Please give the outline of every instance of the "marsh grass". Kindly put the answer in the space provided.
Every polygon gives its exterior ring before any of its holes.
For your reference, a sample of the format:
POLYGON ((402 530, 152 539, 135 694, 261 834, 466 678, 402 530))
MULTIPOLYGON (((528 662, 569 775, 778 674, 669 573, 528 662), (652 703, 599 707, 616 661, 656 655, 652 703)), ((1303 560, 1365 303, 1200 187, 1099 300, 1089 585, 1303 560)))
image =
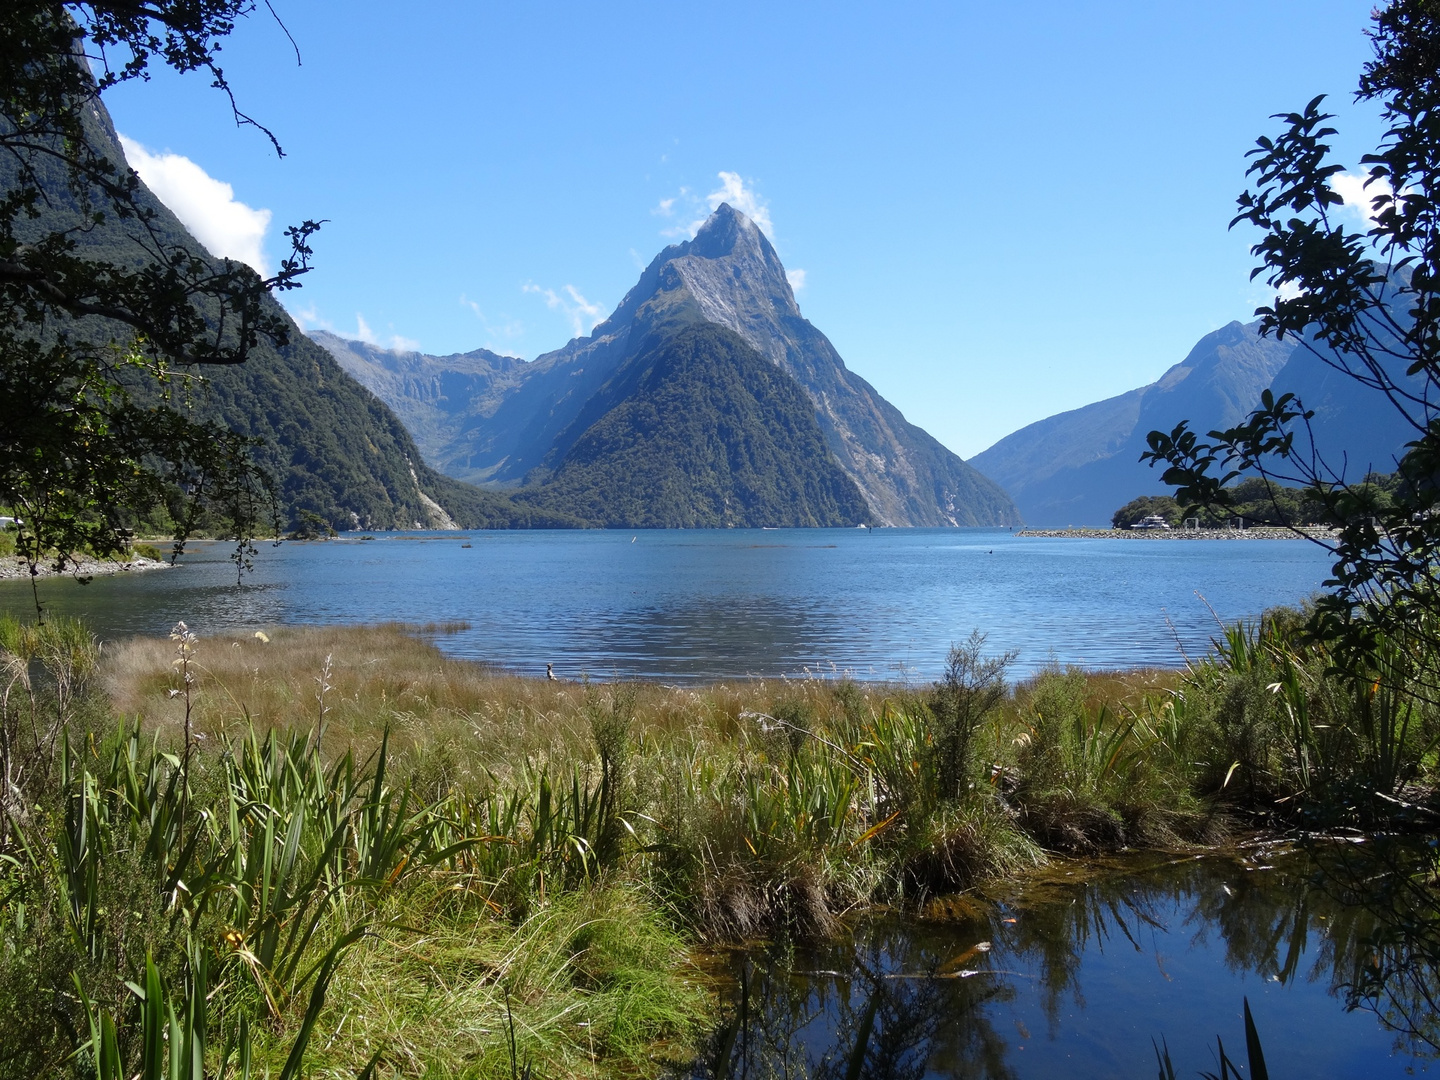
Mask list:
POLYGON ((519 1067, 528 1064, 538 1076, 580 1076, 649 1071, 668 1056, 685 1061, 710 1005, 698 977, 675 978, 687 965, 684 941, 634 886, 604 886, 568 893, 516 924, 496 919, 475 897, 434 882, 397 898, 396 930, 359 943, 347 960, 347 971, 331 990, 318 1026, 325 1034, 315 1075, 353 1078, 375 1055, 381 1074, 510 1078, 512 1035, 519 1067))
POLYGON ((0 1006, 20 1001, 26 980, 44 987, 67 1023, 12 1007, 7 1032, 87 1075, 151 1075, 141 1044, 183 1053, 189 1036, 160 1032, 160 1015, 125 985, 151 985, 181 1015, 209 1022, 208 1069, 240 1068, 240 1050, 273 1075, 408 1076, 633 1075, 687 1055, 711 1001, 686 956, 694 943, 831 934, 849 909, 879 901, 913 906, 1041 866, 1052 852, 1096 854, 1131 846, 1174 847, 1217 839, 1231 815, 1363 788, 1393 801, 1430 782, 1436 763, 1433 715, 1403 690, 1404 649, 1378 655, 1382 678, 1341 677, 1277 629, 1237 628, 1188 672, 1091 673, 1055 667, 1012 686, 977 636, 952 653, 946 679, 930 689, 853 683, 842 678, 735 682, 686 687, 535 680, 444 657, 423 631, 401 626, 279 629, 170 641, 130 640, 96 657, 83 627, 58 626, 39 633, 7 622, 0 631, 9 689, 3 703, 8 752, 58 763, 12 784, 0 876, 0 1006))

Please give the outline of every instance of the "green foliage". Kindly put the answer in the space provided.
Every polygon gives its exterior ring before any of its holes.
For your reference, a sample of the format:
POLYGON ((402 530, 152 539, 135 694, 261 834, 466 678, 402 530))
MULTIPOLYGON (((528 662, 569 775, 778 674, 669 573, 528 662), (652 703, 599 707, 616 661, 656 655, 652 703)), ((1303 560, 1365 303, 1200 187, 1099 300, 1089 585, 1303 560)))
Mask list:
POLYGON ((1302 631, 1302 613, 1272 612, 1260 627, 1235 627, 1182 678, 1052 669, 1011 688, 979 635, 951 653, 948 677, 923 693, 819 681, 707 689, 527 682, 448 660, 402 635, 339 630, 303 649, 300 631, 247 642, 191 639, 156 646, 154 671, 111 655, 106 687, 131 679, 151 688, 133 704, 163 731, 148 738, 133 720, 107 730, 83 702, 96 657, 83 627, 1 622, 8 738, 29 753, 32 713, 55 766, 25 767, 0 844, 0 1048, 22 1047, 12 1071, 143 1075, 148 1062, 191 1061, 202 1036, 210 1075, 248 1055, 255 1073, 301 1063, 357 1074, 373 1059, 382 1073, 508 1076, 512 1062, 557 1075, 642 1068, 657 1040, 691 1038, 704 1002, 682 965, 683 938, 832 933, 838 912, 872 900, 915 903, 1041 862, 1045 850, 1091 853, 1212 837, 1217 814, 1283 815, 1303 825, 1402 823, 1426 812, 1417 801, 1435 786, 1440 718, 1414 694, 1387 695, 1386 686, 1412 683, 1426 655, 1393 643, 1375 654, 1364 680, 1338 668, 1302 631), (271 664, 303 667, 293 693, 271 664), (328 696, 317 719, 315 669, 328 696), (373 730, 373 754, 351 749, 373 730))
POLYGON ((969 791, 972 771, 972 747, 977 731, 1009 694, 1004 675, 1019 653, 1013 651, 991 658, 984 655, 986 636, 976 630, 964 644, 952 646, 948 654, 944 676, 931 695, 930 704, 933 722, 928 751, 934 760, 934 775, 941 799, 953 801, 964 798, 969 791))
POLYGON ((243 538, 282 530, 431 527, 443 523, 433 503, 444 505, 460 527, 572 527, 580 522, 566 513, 516 506, 503 495, 478 491, 433 473, 392 413, 340 369, 326 351, 300 334, 272 294, 296 287, 308 267, 313 221, 288 231, 293 248, 274 276, 264 279, 241 262, 211 258, 128 168, 100 96, 109 87, 144 75, 152 62, 206 73, 227 94, 227 81, 215 61, 221 41, 254 5, 227 0, 143 6, 58 4, 19 0, 0 24, 0 275, 0 429, 0 510, 26 520, 18 550, 33 563, 70 564, 80 552, 106 557, 122 550, 127 527, 184 537, 202 534, 243 538), (73 37, 87 53, 95 78, 71 56, 73 37), (108 67, 106 56, 124 56, 124 68, 108 67))
POLYGON ((101 91, 144 75, 153 61, 182 72, 204 68, 218 88, 229 91, 215 58, 220 42, 250 6, 230 0, 148 6, 59 4, 22 0, 7 7, 0 33, 0 143, 5 196, 0 199, 0 366, 6 393, 0 397, 0 507, 25 520, 16 547, 34 571, 44 561, 64 570, 83 551, 103 557, 123 551, 126 519, 166 504, 182 541, 203 514, 218 515, 242 541, 257 530, 268 504, 268 479, 249 457, 250 441, 226 427, 191 414, 185 404, 188 366, 241 364, 262 340, 284 342, 289 323, 269 302, 269 293, 295 287, 307 267, 313 222, 291 230, 292 253, 266 281, 242 263, 204 258, 193 242, 180 242, 125 162, 98 104, 101 91), (124 66, 113 69, 106 58, 124 55, 124 66))
POLYGON ((1183 707, 1192 730, 1190 749, 1199 762, 1201 787, 1249 804, 1283 806, 1286 814, 1370 826, 1404 816, 1404 792, 1433 784, 1440 733, 1440 713, 1426 695, 1436 660, 1422 641, 1396 639, 1382 633, 1372 637, 1370 652, 1338 666, 1331 644, 1304 633, 1300 612, 1270 612, 1259 626, 1228 626, 1213 658, 1193 667, 1182 691, 1183 707))
MULTIPOLYGON (((595 876, 622 856, 626 749, 634 697, 623 689, 592 697, 589 710, 602 764, 597 784, 576 772, 567 791, 541 777, 499 834, 467 831, 468 799, 447 789, 426 800, 406 783, 394 784, 388 734, 366 762, 347 750, 326 762, 319 751, 323 730, 261 736, 253 727, 220 746, 172 755, 128 722, 107 739, 81 733, 73 703, 95 663, 94 643, 77 623, 27 624, 0 621, 0 641, 11 691, 4 700, 6 748, 37 749, 16 739, 38 721, 56 768, 44 771, 45 752, 6 761, 5 831, 0 836, 0 1067, 9 1075, 94 1075, 105 1078, 246 1075, 264 1068, 277 1077, 297 1077, 337 980, 353 996, 341 962, 361 941, 411 936, 419 911, 493 863, 486 852, 527 850, 539 869, 517 895, 538 914, 514 947, 535 952, 503 961, 518 993, 553 995, 552 978, 574 982, 573 996, 561 1009, 590 1017, 589 1050, 629 1064, 645 1060, 654 1041, 694 1030, 700 992, 676 984, 677 940, 642 903, 566 902, 563 919, 546 894, 588 893, 595 876), (52 685, 48 699, 39 693, 42 674, 52 685)), ((573 1062, 579 1046, 560 1047, 546 1037, 520 1041, 573 1062)), ((485 992, 486 1023, 498 1029, 496 994, 485 992)), ((183 643, 188 672, 197 648, 192 637, 183 643)), ((473 935, 474 911, 452 931, 473 935)), ((432 917, 447 927, 452 914, 436 908, 432 917)), ((477 895, 501 896, 494 880, 477 895)))
MULTIPOLYGON (((1146 516, 1158 514, 1173 528, 1193 520, 1201 529, 1226 528, 1234 525, 1288 527, 1332 524, 1336 518, 1323 493, 1313 490, 1284 486, 1261 477, 1250 477, 1226 487, 1224 505, 1183 506, 1172 496, 1141 496, 1115 512, 1111 526, 1126 529, 1146 516)), ((1377 509, 1391 506, 1391 494, 1402 481, 1397 474, 1371 474, 1353 488, 1356 496, 1367 500, 1367 505, 1377 509)))

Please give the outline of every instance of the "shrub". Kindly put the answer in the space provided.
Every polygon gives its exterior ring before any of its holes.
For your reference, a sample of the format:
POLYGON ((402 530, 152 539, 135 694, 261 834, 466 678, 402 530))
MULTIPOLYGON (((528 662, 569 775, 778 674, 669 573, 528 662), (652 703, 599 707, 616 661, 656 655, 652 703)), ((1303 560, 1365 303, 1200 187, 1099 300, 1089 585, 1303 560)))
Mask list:
POLYGON ((1013 651, 996 656, 984 656, 986 636, 976 630, 964 644, 951 646, 943 678, 930 696, 930 709, 933 719, 931 750, 939 799, 955 801, 963 799, 970 790, 972 747, 976 731, 1007 697, 1006 672, 1018 654, 1013 651))

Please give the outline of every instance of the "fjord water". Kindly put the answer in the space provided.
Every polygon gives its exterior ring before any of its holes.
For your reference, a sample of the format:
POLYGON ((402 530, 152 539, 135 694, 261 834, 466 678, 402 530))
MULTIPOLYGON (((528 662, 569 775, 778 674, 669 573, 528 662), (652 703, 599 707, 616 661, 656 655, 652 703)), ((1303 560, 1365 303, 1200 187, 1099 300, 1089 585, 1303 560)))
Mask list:
MULTIPOLYGON (((561 677, 643 677, 678 680, 848 672, 857 679, 934 679, 951 644, 980 629, 994 650, 1019 650, 1017 672, 1033 671, 1052 662, 1107 668, 1178 664, 1205 651, 1221 620, 1257 617, 1266 607, 1303 601, 1329 575, 1326 552, 1304 540, 1091 539, 1019 537, 1003 529, 423 532, 260 547, 252 571, 238 578, 226 544, 194 544, 174 569, 96 579, 85 587, 60 578, 40 582, 49 611, 85 616, 101 637, 165 633, 181 619, 200 632, 249 631, 271 625, 392 621, 470 624, 437 639, 445 652, 537 674, 550 662, 561 677)), ((0 609, 24 613, 31 604, 29 583, 0 583, 0 609)))
MULTIPOLYGON (((1178 1076, 1220 1075, 1216 1038, 1243 1068, 1246 1058, 1243 1004, 1248 999, 1271 1077, 1384 1078, 1431 1072, 1440 1032, 1422 994, 1368 997, 1354 991, 1371 971, 1397 962, 1394 937, 1376 938, 1377 925, 1363 909, 1338 903, 1304 854, 1254 847, 1247 854, 1174 857, 1152 854, 1119 857, 1099 864, 1060 863, 1035 881, 984 898, 962 897, 931 911, 931 920, 877 918, 820 947, 768 946, 733 951, 724 967, 730 979, 729 1016, 693 1070, 695 1080, 751 1076, 908 1078, 1104 1078, 1156 1076, 1156 1047, 1167 1048, 1178 1076), (1398 1020, 1406 1011, 1420 1023, 1419 1033, 1388 1028, 1374 1012, 1376 1005, 1398 1020)), ((1417 971, 1431 995, 1439 989, 1434 971, 1417 971)), ((1346 855, 1349 870, 1365 865, 1346 855)))

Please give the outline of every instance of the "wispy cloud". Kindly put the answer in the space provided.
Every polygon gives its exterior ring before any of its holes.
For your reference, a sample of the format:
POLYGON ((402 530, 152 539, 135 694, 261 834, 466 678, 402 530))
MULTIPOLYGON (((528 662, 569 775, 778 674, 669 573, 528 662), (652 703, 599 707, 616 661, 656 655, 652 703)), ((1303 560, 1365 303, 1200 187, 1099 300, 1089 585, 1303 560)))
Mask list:
POLYGON ((269 263, 264 253, 263 242, 272 218, 271 210, 253 208, 235 198, 232 185, 209 176, 203 168, 184 156, 172 153, 154 153, 133 139, 120 134, 119 138, 128 162, 145 183, 214 256, 231 258, 250 265, 263 277, 269 274, 269 263))
POLYGON ((786 269, 786 276, 793 292, 798 292, 805 288, 807 273, 804 269, 786 269))
POLYGON ((690 215, 694 213, 696 208, 703 205, 702 201, 687 187, 682 186, 676 195, 661 199, 651 211, 652 215, 668 220, 672 223, 661 229, 661 235, 668 239, 688 238, 694 234, 694 229, 684 222, 675 220, 678 214, 690 215))
POLYGON ((353 337, 368 344, 393 350, 419 352, 420 344, 417 340, 395 333, 393 325, 388 329, 392 332, 388 335, 381 335, 374 332, 361 313, 356 312, 357 329, 353 337))
MULTIPOLYGON (((696 234, 709 215, 724 201, 751 219, 773 242, 774 230, 769 204, 756 190, 753 181, 748 181, 737 172, 719 171, 719 187, 703 196, 688 187, 681 187, 675 195, 660 200, 650 213, 673 223, 661 229, 661 235, 669 239, 690 239, 696 234)), ((791 284, 795 289, 803 286, 791 284)))
POLYGON ((324 330, 346 339, 358 341, 378 347, 400 351, 420 352, 420 343, 416 340, 394 332, 393 324, 389 335, 377 334, 361 313, 356 313, 356 326, 353 331, 341 328, 320 314, 313 304, 306 308, 290 310, 290 314, 303 331, 314 329, 324 330))
MULTIPOLYGON (((768 236, 773 239, 774 230, 768 203, 754 190, 753 183, 749 184, 738 173, 721 171, 718 175, 722 185, 706 197, 712 212, 724 201, 747 216, 768 236)), ((692 226, 697 230, 705 222, 703 218, 692 226)))
POLYGON ((567 284, 562 287, 563 296, 553 290, 527 282, 523 287, 523 292, 540 296, 544 299, 548 308, 562 312, 570 321, 575 337, 584 336, 604 319, 603 307, 587 300, 573 285, 567 284))
POLYGON ((496 339, 513 339, 523 336, 525 327, 521 321, 507 316, 501 316, 496 320, 492 320, 484 311, 478 303, 461 294, 459 301, 460 305, 467 308, 474 314, 491 338, 484 343, 483 347, 493 352, 508 354, 508 346, 496 345, 496 339))

